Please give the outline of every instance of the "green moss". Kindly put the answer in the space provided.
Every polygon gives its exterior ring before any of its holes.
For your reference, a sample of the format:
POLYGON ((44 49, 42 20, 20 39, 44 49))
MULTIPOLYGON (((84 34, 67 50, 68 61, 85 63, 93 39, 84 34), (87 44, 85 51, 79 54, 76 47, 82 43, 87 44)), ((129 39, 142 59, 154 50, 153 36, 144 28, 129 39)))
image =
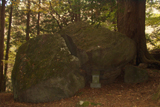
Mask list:
POLYGON ((90 102, 86 101, 80 106, 89 106, 90 102))
POLYGON ((13 69, 12 76, 13 85, 18 89, 16 90, 24 90, 36 84, 41 81, 43 81, 51 77, 54 77, 63 75, 65 71, 65 65, 66 67, 70 65, 71 56, 70 56, 69 52, 61 50, 61 47, 65 47, 61 40, 60 41, 61 38, 57 36, 57 34, 53 35, 45 35, 34 38, 30 40, 21 46, 18 51, 16 58, 16 61, 13 69))
POLYGON ((115 32, 113 32, 103 27, 101 27, 95 28, 95 27, 84 22, 78 22, 80 23, 73 24, 69 26, 65 29, 60 32, 61 35, 66 34, 69 36, 71 36, 74 41, 74 42, 78 48, 86 50, 88 50, 88 51, 92 49, 92 47, 95 47, 100 46, 104 48, 109 45, 105 45, 107 44, 116 44, 118 40, 119 41, 123 41, 125 36, 125 35, 115 32), (111 36, 108 38, 107 34, 111 36))
POLYGON ((145 81, 148 80, 148 72, 144 69, 139 68, 135 66, 129 65, 125 67, 125 71, 124 80, 126 83, 140 83, 145 81))
POLYGON ((96 69, 113 69, 116 67, 124 66, 127 63, 132 60, 135 54, 136 50, 134 43, 131 39, 120 33, 111 31, 109 29, 99 26, 101 27, 96 28, 95 26, 87 24, 88 23, 82 22, 77 22, 79 23, 69 25, 69 26, 64 29, 60 31, 60 33, 65 39, 67 42, 66 38, 72 38, 72 43, 68 44, 70 43, 66 44, 73 49, 69 49, 71 50, 75 50, 72 52, 75 53, 80 60, 81 64, 89 63, 96 67, 98 68, 96 69))
POLYGON ((83 107, 91 105, 94 106, 103 105, 101 103, 97 103, 86 101, 84 101, 83 104, 80 105, 79 103, 78 106, 85 106, 83 107))

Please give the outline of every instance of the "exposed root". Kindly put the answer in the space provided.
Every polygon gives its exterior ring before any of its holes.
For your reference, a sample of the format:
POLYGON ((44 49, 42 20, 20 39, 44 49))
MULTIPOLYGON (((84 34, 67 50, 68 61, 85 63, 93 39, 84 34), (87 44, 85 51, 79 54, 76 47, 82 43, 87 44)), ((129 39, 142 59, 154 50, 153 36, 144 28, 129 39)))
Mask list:
MULTIPOLYGON (((148 64, 149 67, 154 68, 160 68, 160 61, 156 60, 151 57, 149 60, 144 53, 145 52, 141 52, 141 61, 144 63, 148 64)), ((148 52, 148 54, 149 54, 149 53, 148 52)))

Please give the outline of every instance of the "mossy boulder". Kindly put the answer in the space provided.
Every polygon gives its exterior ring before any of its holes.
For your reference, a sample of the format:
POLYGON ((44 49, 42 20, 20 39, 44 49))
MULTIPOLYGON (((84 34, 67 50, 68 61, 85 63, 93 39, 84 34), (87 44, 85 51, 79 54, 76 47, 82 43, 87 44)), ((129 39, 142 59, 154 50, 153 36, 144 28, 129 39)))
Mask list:
POLYGON ((120 75, 121 71, 120 69, 134 58, 136 53, 136 49, 134 41, 129 38, 126 36, 120 33, 111 31, 109 29, 102 27, 98 27, 98 28, 92 25, 90 25, 84 22, 77 22, 79 23, 72 24, 68 26, 64 29, 60 31, 61 36, 65 39, 67 45, 71 53, 79 58, 81 65, 81 67, 87 71, 88 75, 92 73, 90 71, 97 70, 101 71, 101 76, 103 79, 107 79, 108 81, 113 82, 115 78, 119 75, 120 75))
POLYGON ((144 82, 148 80, 148 72, 144 69, 131 65, 126 65, 124 69, 124 82, 127 83, 139 83, 144 82))
POLYGON ((85 82, 83 77, 81 74, 79 69, 80 65, 78 58, 70 54, 70 52, 67 47, 64 40, 59 34, 56 33, 52 35, 42 35, 32 39, 27 42, 20 47, 17 54, 14 67, 12 73, 12 79, 14 98, 16 101, 23 102, 30 102, 34 103, 43 102, 47 102, 57 100, 64 98, 69 97, 75 94, 79 89, 84 87, 85 86, 85 82))

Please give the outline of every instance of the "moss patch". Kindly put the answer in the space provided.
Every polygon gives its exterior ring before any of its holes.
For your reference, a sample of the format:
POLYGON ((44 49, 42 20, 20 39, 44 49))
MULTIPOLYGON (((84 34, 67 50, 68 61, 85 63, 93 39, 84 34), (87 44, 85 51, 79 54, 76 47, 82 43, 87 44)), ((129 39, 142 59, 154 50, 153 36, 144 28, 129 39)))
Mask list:
POLYGON ((148 74, 146 70, 139 68, 135 66, 129 65, 126 66, 124 72, 125 70, 124 81, 127 83, 139 83, 144 82, 148 80, 148 74))
POLYGON ((123 66, 134 58, 136 52, 136 48, 134 43, 131 39, 124 35, 120 33, 111 31, 109 29, 102 27, 101 26, 97 28, 94 26, 84 22, 77 22, 79 23, 72 24, 60 31, 61 36, 63 36, 66 41, 72 41, 73 43, 68 42, 67 46, 72 47, 70 50, 74 50, 73 53, 77 54, 77 56, 80 60, 82 64, 84 64, 88 62, 100 69, 114 69, 119 66, 119 67, 123 66), (72 40, 69 39, 71 38, 72 40), (81 54, 84 53, 86 54, 81 54))
POLYGON ((63 39, 57 34, 53 34, 55 35, 42 35, 38 37, 32 39, 27 42, 20 47, 17 54, 16 59, 16 60, 12 74, 12 78, 13 84, 17 89, 18 90, 24 90, 36 84, 41 81, 43 81, 51 77, 61 76, 65 74, 65 68, 68 66, 70 66, 70 63, 72 58, 68 50, 65 50, 66 48, 65 44, 63 43, 61 39, 63 39))
POLYGON ((84 22, 79 22, 75 24, 72 24, 63 30, 60 31, 60 34, 63 35, 67 35, 71 37, 74 41, 74 42, 78 48, 89 51, 94 48, 100 46, 102 48, 106 48, 106 46, 114 44, 117 45, 115 44, 120 43, 122 42, 118 42, 116 41, 120 41, 124 42, 123 41, 126 36, 119 33, 110 31, 110 30, 103 27, 99 27, 97 28, 84 22), (110 36, 108 39, 108 35, 110 36))
POLYGON ((94 106, 101 106, 103 104, 99 103, 92 102, 86 101, 79 101, 79 103, 77 103, 77 106, 81 106, 79 107, 83 106, 81 107, 94 106))

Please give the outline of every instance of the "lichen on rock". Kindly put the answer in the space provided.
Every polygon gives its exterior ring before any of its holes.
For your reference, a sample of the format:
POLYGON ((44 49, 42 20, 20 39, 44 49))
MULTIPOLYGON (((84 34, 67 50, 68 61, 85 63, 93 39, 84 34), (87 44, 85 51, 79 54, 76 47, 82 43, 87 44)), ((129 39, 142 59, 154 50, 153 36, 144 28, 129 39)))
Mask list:
POLYGON ((113 32, 103 27, 99 27, 97 28, 94 26, 84 22, 78 22, 70 25, 58 32, 52 35, 47 34, 36 37, 30 40, 21 46, 18 50, 12 74, 12 80, 14 96, 14 99, 21 102, 35 102, 33 103, 41 102, 45 102, 57 100, 71 96, 75 94, 79 89, 84 87, 85 83, 84 75, 81 75, 80 68, 86 71, 86 74, 91 76, 93 70, 100 70, 100 79, 105 79, 109 82, 113 82, 117 76, 121 74, 121 68, 131 61, 135 56, 136 50, 135 43, 131 39, 124 35, 117 32, 113 32))
POLYGON ((144 69, 131 65, 126 65, 124 69, 124 82, 127 83, 139 83, 144 82, 148 80, 148 73, 146 69, 144 69))
POLYGON ((101 77, 106 77, 106 79, 112 82, 119 74, 120 76, 120 69, 134 58, 136 53, 136 49, 134 41, 129 38, 126 36, 120 33, 111 31, 108 29, 104 27, 98 27, 98 28, 85 22, 77 22, 79 23, 74 23, 68 26, 64 29, 60 31, 61 36, 65 39, 67 45, 72 54, 78 57, 80 61, 81 65, 82 68, 87 71, 88 74, 91 74, 91 71, 96 70, 98 70, 102 72, 104 72, 100 74, 108 74, 106 75, 101 77), (105 72, 109 72, 107 73, 103 73, 105 72), (107 75, 110 74, 112 75, 107 75))
POLYGON ((12 74, 12 78, 14 97, 15 100, 23 102, 46 102, 56 100, 63 98, 68 97, 72 95, 79 90, 79 89, 84 87, 84 79, 80 74, 79 67, 80 67, 78 58, 70 54, 70 52, 63 39, 58 33, 53 34, 55 35, 42 35, 32 39, 27 42, 20 47, 17 54, 15 63, 12 74))

